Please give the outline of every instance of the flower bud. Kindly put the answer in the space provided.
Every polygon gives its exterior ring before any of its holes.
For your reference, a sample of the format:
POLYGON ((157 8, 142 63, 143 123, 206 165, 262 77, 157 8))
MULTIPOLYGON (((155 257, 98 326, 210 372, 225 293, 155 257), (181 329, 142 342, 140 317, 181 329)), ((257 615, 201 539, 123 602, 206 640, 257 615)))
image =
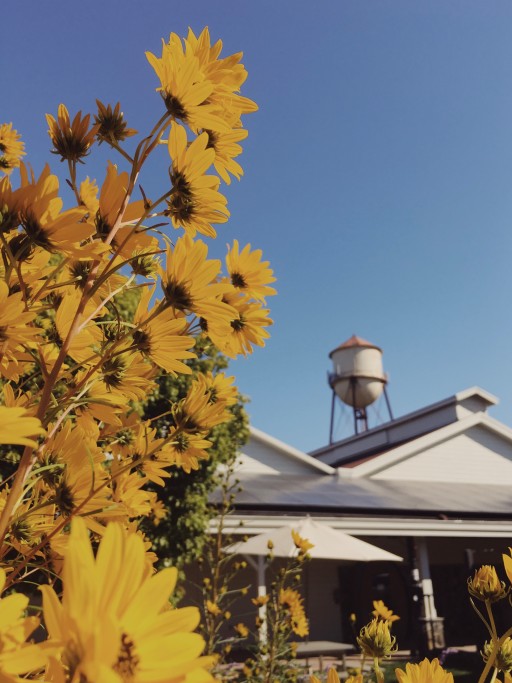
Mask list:
POLYGON ((484 565, 476 570, 474 576, 468 579, 468 589, 470 594, 474 597, 483 601, 487 600, 492 603, 500 600, 506 596, 508 592, 503 581, 499 580, 495 567, 490 565, 484 565))
MULTIPOLYGON (((512 668, 512 640, 509 636, 498 649, 493 665, 500 671, 505 672, 509 672, 512 668)), ((491 642, 485 642, 481 653, 485 663, 492 656, 494 649, 494 644, 491 642)))
POLYGON ((372 658, 382 658, 388 656, 397 649, 396 644, 396 638, 391 635, 389 626, 389 622, 374 618, 371 622, 362 628, 357 639, 358 644, 363 654, 372 658))

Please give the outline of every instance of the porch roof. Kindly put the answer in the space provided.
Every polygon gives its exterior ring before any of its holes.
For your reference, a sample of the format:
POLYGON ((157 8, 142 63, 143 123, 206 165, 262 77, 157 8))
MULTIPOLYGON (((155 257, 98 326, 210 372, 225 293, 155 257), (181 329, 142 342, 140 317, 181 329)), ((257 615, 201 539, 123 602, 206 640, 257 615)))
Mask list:
POLYGON ((482 484, 409 481, 374 480, 368 478, 346 479, 341 477, 310 474, 290 475, 240 473, 239 479, 242 490, 236 497, 235 507, 237 511, 278 511, 283 512, 345 514, 423 516, 433 516, 440 519, 458 517, 473 519, 499 518, 512 520, 512 496, 510 486, 482 484))

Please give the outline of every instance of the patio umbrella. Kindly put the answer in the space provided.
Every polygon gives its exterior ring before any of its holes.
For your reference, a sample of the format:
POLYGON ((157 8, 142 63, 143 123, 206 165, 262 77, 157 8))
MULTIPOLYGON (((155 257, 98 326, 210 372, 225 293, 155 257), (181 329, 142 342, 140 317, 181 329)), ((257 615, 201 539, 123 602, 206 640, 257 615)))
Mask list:
POLYGON ((291 530, 296 531, 299 535, 312 543, 314 547, 308 551, 313 559, 329 559, 341 561, 403 561, 401 557, 335 529, 323 523, 315 521, 308 516, 289 523, 283 526, 250 538, 246 541, 233 544, 225 550, 229 553, 236 553, 247 555, 265 556, 269 553, 268 544, 270 540, 273 544, 272 554, 277 557, 291 557, 297 554, 297 549, 292 539, 291 530))
MULTIPOLYGON (((268 541, 273 543, 272 552, 275 557, 294 557, 298 552, 291 534, 292 530, 314 545, 308 552, 312 559, 327 559, 341 561, 393 561, 397 562, 402 561, 401 557, 335 529, 323 523, 317 522, 308 516, 288 523, 286 525, 258 535, 243 542, 234 543, 226 548, 226 552, 233 554, 242 554, 246 556, 257 555, 257 564, 254 560, 250 562, 258 572, 258 596, 266 595, 265 570, 265 557, 269 552, 268 541)), ((259 611, 263 624, 265 610, 262 606, 259 611)), ((260 637, 266 638, 265 627, 260 632, 260 637)))

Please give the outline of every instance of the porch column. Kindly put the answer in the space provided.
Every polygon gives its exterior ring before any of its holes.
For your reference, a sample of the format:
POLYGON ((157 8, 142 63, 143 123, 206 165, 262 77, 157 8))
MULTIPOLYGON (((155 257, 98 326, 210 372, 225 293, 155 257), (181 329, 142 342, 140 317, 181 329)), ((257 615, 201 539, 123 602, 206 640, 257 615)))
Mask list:
POLYGON ((422 620, 424 625, 427 647, 429 651, 445 647, 443 623, 443 619, 438 616, 435 605, 433 587, 431 577, 427 543, 426 538, 416 538, 417 557, 420 583, 422 588, 423 610, 423 615, 422 620))

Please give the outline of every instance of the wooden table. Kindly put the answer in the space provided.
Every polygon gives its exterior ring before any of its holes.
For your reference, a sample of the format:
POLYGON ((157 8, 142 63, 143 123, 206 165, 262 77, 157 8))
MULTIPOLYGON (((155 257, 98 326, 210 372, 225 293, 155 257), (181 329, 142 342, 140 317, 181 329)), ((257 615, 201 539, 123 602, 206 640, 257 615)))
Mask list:
POLYGON ((336 641, 305 641, 296 643, 296 658, 305 658, 308 665, 309 663, 309 658, 315 657, 319 657, 319 668, 323 670, 323 656, 329 656, 339 658, 345 667, 345 655, 355 652, 355 647, 351 644, 335 642, 336 641))

